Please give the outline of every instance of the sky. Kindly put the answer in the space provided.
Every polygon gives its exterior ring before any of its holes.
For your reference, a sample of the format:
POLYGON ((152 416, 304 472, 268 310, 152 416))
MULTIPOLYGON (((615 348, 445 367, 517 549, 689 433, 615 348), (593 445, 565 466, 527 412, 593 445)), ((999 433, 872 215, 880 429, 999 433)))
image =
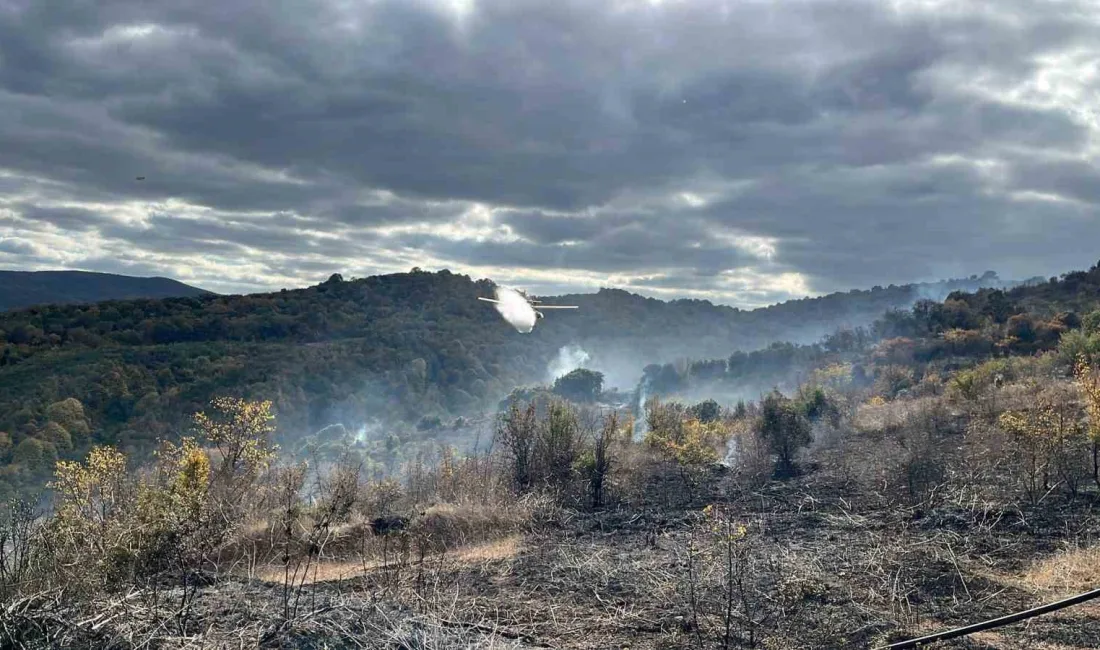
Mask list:
POLYGON ((833 291, 995 272, 1010 279, 1090 268, 1100 256, 1100 5, 1092 0, 795 0, 783 2, 748 0, 173 0, 0 0, 0 268, 26 270, 68 268, 174 278, 218 292, 239 293, 308 286, 339 272, 346 278, 442 267, 549 295, 616 287, 658 298, 699 298, 746 308, 833 291))

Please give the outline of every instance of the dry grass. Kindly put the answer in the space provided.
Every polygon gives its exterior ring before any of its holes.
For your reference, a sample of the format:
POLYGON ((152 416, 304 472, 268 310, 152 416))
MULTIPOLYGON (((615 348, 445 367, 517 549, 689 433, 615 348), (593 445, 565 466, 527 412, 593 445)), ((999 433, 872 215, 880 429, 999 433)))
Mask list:
MULTIPOLYGON (((523 542, 522 535, 512 535, 501 539, 484 543, 475 544, 448 552, 447 557, 452 565, 475 565, 487 562, 512 558, 520 552, 523 542)), ((338 560, 317 562, 302 583, 311 584, 344 580, 361 576, 367 573, 386 567, 387 563, 380 559, 361 560, 338 560)), ((281 583, 285 580, 284 567, 274 564, 268 564, 253 572, 252 577, 265 582, 281 583)), ((424 561, 428 562, 438 558, 440 553, 425 556, 424 561)))
POLYGON ((411 523, 410 533, 419 540, 423 540, 431 550, 438 551, 490 540, 514 533, 530 519, 530 509, 523 504, 517 504, 510 507, 493 505, 441 503, 428 507, 411 523))
POLYGON ((979 642, 988 647, 1006 650, 1093 650, 1087 646, 1045 642, 1029 638, 1020 639, 1017 635, 1010 632, 990 632, 974 633, 970 638, 974 641, 979 642))
POLYGON ((1100 586, 1100 543, 1087 547, 1077 547, 1068 549, 1046 559, 1036 562, 1023 576, 1024 583, 1034 588, 1059 594, 1070 595, 1090 590, 1100 586))

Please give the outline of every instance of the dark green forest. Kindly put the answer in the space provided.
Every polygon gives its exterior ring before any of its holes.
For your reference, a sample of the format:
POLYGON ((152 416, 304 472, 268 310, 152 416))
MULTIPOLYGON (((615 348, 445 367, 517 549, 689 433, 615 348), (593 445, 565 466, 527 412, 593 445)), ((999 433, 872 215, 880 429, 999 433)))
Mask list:
MULTIPOLYGON (((422 433, 495 407, 514 387, 543 381, 548 362, 563 345, 579 343, 606 354, 622 354, 640 371, 648 362, 733 356, 722 364, 721 376, 735 382, 771 380, 777 369, 818 364, 837 341, 805 346, 828 332, 847 332, 926 296, 985 285, 1007 286, 992 274, 948 282, 847 292, 746 311, 695 300, 664 302, 616 290, 556 298, 582 307, 546 318, 531 335, 520 335, 476 297, 492 295, 493 283, 445 271, 430 273, 415 269, 409 273, 345 280, 338 275, 312 288, 239 296, 212 295, 41 306, 0 313, 0 492, 42 481, 58 458, 78 456, 93 442, 108 442, 138 453, 150 450, 158 438, 175 438, 187 429, 189 416, 219 394, 274 401, 283 441, 296 439, 335 423, 384 422, 422 433)), ((718 372, 716 363, 680 361, 695 376, 718 372)), ((1046 286, 1007 293, 1014 305, 1037 291, 1058 292, 1046 286)), ((675 390, 684 373, 676 371, 677 380, 655 388, 675 390)), ((884 337, 881 324, 863 338, 884 337)), ((1072 274, 1054 284, 1080 281, 1072 274)))

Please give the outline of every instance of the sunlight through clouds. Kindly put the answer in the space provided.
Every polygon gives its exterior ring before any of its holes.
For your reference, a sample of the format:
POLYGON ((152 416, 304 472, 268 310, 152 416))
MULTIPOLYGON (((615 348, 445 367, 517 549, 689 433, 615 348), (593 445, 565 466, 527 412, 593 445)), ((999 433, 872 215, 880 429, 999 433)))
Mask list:
POLYGON ((219 291, 254 291, 315 283, 338 271, 348 275, 442 268, 568 292, 614 286, 658 297, 692 296, 734 305, 995 269, 1004 277, 1030 277, 1093 264, 1100 225, 1100 7, 1084 0, 979 2, 841 0, 783 5, 723 0, 537 3, 506 0, 303 0, 275 12, 258 0, 242 0, 231 14, 208 0, 179 5, 119 4, 106 11, 61 12, 29 3, 0 13, 0 186, 0 233, 5 268, 93 268, 166 275, 219 291))

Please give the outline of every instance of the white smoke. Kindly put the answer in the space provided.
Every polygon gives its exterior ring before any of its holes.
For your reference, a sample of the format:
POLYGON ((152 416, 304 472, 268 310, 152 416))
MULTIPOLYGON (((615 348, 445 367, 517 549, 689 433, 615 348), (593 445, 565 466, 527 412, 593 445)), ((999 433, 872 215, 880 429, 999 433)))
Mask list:
POLYGON ((719 463, 727 467, 734 467, 737 463, 740 453, 740 441, 738 436, 734 435, 729 439, 725 456, 719 463))
POLYGON ((639 442, 643 440, 648 429, 645 406, 648 389, 649 378, 647 375, 639 385, 638 392, 638 400, 635 417, 632 437, 635 442, 639 442))
POLYGON ((529 333, 533 330, 537 318, 534 310, 525 298, 517 291, 501 287, 497 287, 495 292, 498 302, 494 304, 497 310, 507 322, 513 326, 519 333, 529 333))
POLYGON ((558 378, 576 369, 581 368, 590 360, 590 356, 585 350, 578 346, 574 345, 560 347, 557 357, 549 363, 547 370, 547 382, 551 383, 558 378))

